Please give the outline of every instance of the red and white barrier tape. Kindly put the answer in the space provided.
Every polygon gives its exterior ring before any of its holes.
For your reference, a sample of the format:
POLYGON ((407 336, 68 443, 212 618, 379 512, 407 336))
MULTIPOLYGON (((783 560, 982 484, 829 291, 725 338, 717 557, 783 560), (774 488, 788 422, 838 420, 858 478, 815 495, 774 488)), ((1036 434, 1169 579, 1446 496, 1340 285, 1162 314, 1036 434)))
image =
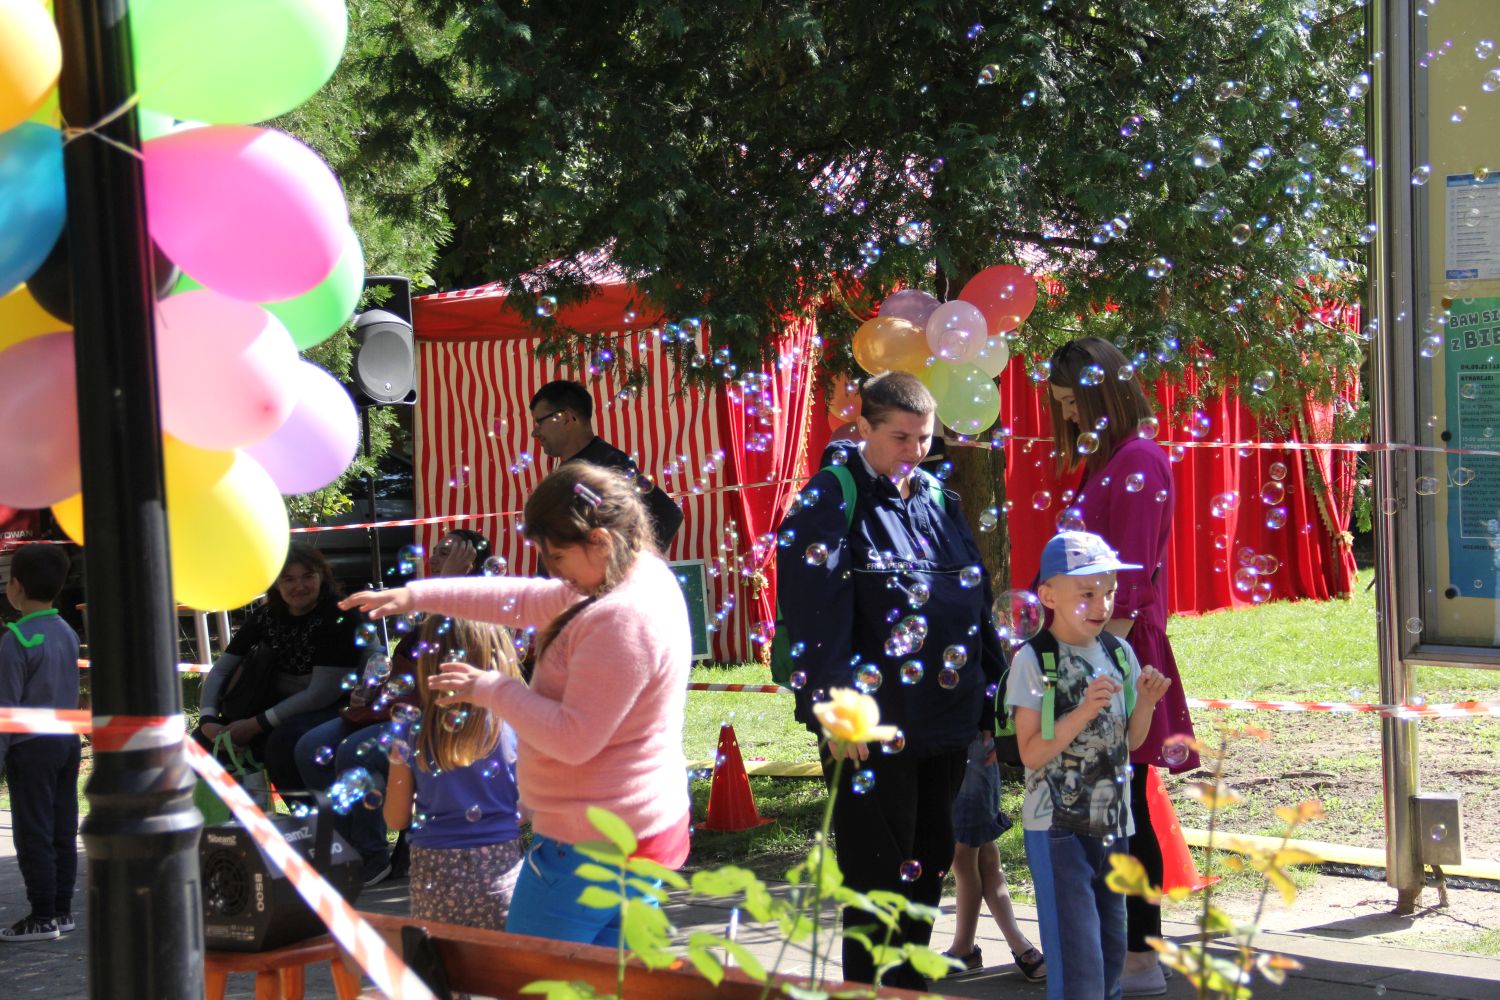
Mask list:
POLYGON ((244 790, 210 754, 191 739, 182 742, 191 766, 209 784, 265 852, 270 862, 284 874, 313 911, 323 920, 332 936, 374 982, 378 990, 390 1000, 434 1000, 433 994, 390 948, 380 933, 363 920, 350 904, 292 848, 263 812, 251 800, 244 790))
MULTIPOLYGON (((176 666, 179 673, 192 674, 207 673, 211 668, 213 664, 180 662, 176 666)), ((80 658, 77 662, 79 670, 91 670, 91 660, 80 658)))
POLYGON ((0 732, 46 735, 85 734, 92 731, 92 719, 89 711, 80 709, 71 710, 32 708, 0 707, 0 732))
POLYGON ((182 741, 187 722, 182 714, 162 716, 97 716, 93 721, 91 744, 97 750, 107 752, 130 751, 167 747, 182 741))

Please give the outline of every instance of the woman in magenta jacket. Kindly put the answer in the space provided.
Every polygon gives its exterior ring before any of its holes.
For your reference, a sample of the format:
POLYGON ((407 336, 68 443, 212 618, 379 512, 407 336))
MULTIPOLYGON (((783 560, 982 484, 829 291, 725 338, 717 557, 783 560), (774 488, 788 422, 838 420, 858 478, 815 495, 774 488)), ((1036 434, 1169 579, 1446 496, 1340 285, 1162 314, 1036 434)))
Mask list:
MULTIPOLYGON (((1145 791, 1149 766, 1166 767, 1176 773, 1198 768, 1198 755, 1168 737, 1193 735, 1183 686, 1166 631, 1169 592, 1167 555, 1175 501, 1171 464, 1156 438, 1156 422, 1139 381, 1126 358, 1111 342, 1090 336, 1064 344, 1052 355, 1049 380, 1051 419, 1060 472, 1084 467, 1086 474, 1073 509, 1084 524, 1072 525, 1102 536, 1124 561, 1144 568, 1120 572, 1111 632, 1127 639, 1142 665, 1152 665, 1172 682, 1156 711, 1147 740, 1130 755, 1133 765, 1131 808, 1135 826, 1129 851, 1143 862, 1152 883, 1160 886, 1163 872, 1160 848, 1151 824, 1145 791)), ((1127 902, 1128 932, 1125 995, 1151 995, 1165 992, 1163 973, 1146 938, 1161 935, 1160 909, 1132 896, 1127 902)))

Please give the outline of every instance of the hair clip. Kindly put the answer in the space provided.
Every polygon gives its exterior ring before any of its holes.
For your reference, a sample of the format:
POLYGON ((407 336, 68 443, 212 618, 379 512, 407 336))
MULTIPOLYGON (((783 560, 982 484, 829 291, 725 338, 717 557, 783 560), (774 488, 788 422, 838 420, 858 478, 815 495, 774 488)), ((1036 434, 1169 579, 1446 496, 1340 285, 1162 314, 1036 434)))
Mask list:
POLYGON ((573 492, 584 500, 592 507, 597 508, 603 502, 601 497, 583 484, 579 483, 573 487, 573 492))

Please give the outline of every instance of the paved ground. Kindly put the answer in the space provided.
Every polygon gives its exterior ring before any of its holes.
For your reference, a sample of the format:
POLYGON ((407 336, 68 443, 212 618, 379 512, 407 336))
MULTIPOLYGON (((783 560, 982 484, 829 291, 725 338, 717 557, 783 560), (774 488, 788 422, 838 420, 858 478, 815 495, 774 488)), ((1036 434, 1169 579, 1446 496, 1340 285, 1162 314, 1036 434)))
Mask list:
MULTIPOLYGON (((1370 940, 1376 935, 1389 933, 1393 918, 1376 909, 1350 917, 1347 911, 1329 911, 1327 921, 1304 921, 1298 930, 1268 930, 1260 940, 1263 947, 1299 958, 1307 967, 1282 988, 1259 985, 1257 996, 1335 1000, 1442 998, 1446 1000, 1494 1000, 1500 996, 1500 959, 1415 950, 1370 940)), ((0 995, 8 998, 45 997, 51 1000, 81 1000, 88 997, 86 958, 89 931, 85 909, 80 905, 78 930, 59 941, 0 946, 0 995)), ((1009 963, 1005 944, 991 924, 981 928, 980 944, 993 967, 984 974, 943 984, 942 993, 956 997, 1045 997, 1045 986, 1026 983, 1009 963)), ((7 924, 25 914, 24 892, 14 858, 9 814, 0 810, 0 920, 7 924)), ((729 917, 726 907, 681 900, 669 907, 674 924, 684 931, 698 929, 722 931, 729 917)), ((405 913, 408 891, 404 880, 379 887, 360 898, 359 907, 389 913, 405 913)), ((779 940, 766 933, 742 932, 740 939, 770 964, 779 940)), ((309 971, 307 997, 322 1000, 333 996, 326 968, 309 971)), ((231 977, 229 998, 248 1000, 254 995, 248 976, 231 977)), ((934 941, 946 943, 952 931, 951 899, 947 901, 934 941)), ((1194 993, 1179 977, 1168 982, 1168 1000, 1185 1000, 1194 993)), ((1188 939, 1195 931, 1189 923, 1170 923, 1165 929, 1169 936, 1188 939)), ((1035 938, 1035 910, 1018 906, 1024 928, 1035 938)), ((1367 896, 1394 895, 1380 884, 1368 884, 1361 890, 1367 896)), ((796 971, 796 963, 784 963, 788 971, 796 971)))

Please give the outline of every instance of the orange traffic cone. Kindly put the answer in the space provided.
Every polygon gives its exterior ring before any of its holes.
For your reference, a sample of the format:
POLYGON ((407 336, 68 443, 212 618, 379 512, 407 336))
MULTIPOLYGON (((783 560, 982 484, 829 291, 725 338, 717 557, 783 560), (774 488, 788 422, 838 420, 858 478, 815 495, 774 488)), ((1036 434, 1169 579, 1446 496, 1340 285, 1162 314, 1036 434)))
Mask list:
POLYGON ((725 722, 721 727, 717 753, 706 818, 699 828, 713 831, 734 832, 746 830, 771 822, 758 814, 734 731, 731 725, 725 722))
POLYGON ((1219 881, 1219 877, 1205 877, 1199 874, 1189 848, 1183 835, 1180 823, 1156 768, 1150 766, 1147 782, 1147 799, 1151 825, 1156 834, 1163 859, 1163 892, 1184 886, 1195 892, 1219 881))

